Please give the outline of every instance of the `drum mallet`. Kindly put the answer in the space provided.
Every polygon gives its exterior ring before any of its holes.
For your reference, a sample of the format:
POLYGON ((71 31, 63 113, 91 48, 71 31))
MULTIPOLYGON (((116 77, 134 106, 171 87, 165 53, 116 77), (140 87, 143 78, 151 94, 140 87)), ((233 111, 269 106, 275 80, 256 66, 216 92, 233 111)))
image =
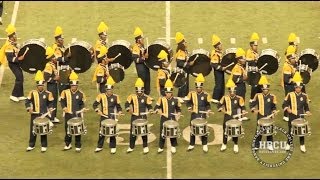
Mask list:
POLYGON ((234 64, 234 62, 232 62, 232 63, 228 65, 225 67, 226 69, 234 64))
POLYGON ((120 54, 122 53, 117 53, 119 54, 113 58, 115 59, 117 58, 122 55, 120 54))
POLYGON ((29 51, 29 47, 27 47, 23 55, 21 56, 25 56, 28 51, 29 51))
POLYGON ((234 115, 233 114, 233 118, 239 117, 248 113, 249 112, 245 112, 240 114, 234 115))
POLYGON ((214 112, 208 111, 199 111, 199 113, 212 114, 214 114, 214 112))
POLYGON ((268 63, 265 63, 260 69, 259 67, 259 71, 261 71, 264 67, 268 65, 268 63))
POLYGON ((175 83, 175 82, 179 74, 180 73, 177 73, 173 82, 174 85, 175 83))

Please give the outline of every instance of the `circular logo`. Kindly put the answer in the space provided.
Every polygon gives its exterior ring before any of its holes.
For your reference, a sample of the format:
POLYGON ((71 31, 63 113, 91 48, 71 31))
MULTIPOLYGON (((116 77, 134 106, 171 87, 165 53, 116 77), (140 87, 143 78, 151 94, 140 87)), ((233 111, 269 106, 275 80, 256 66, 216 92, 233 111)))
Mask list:
POLYGON ((266 126, 259 126, 258 124, 258 129, 253 139, 252 144, 252 153, 257 162, 262 165, 269 168, 274 168, 279 167, 287 163, 291 157, 293 152, 293 138, 284 128, 278 127, 274 125, 266 126), (268 140, 263 140, 265 138, 268 140), (289 148, 290 145, 290 150, 289 148))

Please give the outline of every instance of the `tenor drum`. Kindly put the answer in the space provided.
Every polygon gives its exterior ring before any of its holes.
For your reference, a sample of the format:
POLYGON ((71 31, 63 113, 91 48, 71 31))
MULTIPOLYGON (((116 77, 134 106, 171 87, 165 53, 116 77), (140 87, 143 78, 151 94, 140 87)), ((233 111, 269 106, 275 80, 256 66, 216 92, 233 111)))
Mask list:
POLYGON ((197 50, 193 50, 191 55, 188 61, 190 61, 188 62, 194 61, 194 64, 188 68, 188 73, 194 76, 196 78, 199 73, 202 73, 204 77, 211 73, 212 68, 210 64, 210 61, 209 52, 203 49, 195 49, 197 50))
POLYGON ((33 120, 33 132, 38 135, 46 135, 50 133, 48 132, 52 132, 50 125, 50 120, 48 118, 44 118, 38 117, 33 120))
POLYGON ((46 65, 46 64, 49 60, 46 59, 46 44, 43 42, 37 39, 30 39, 22 44, 21 48, 18 53, 18 57, 23 55, 25 52, 27 48, 29 48, 28 52, 25 55, 24 60, 20 61, 19 60, 20 66, 25 72, 27 72, 33 74, 37 72, 37 70, 39 70, 43 71, 46 65))
POLYGON ((291 133, 292 135, 301 137, 302 136, 311 135, 311 128, 309 126, 308 121, 306 121, 306 120, 302 118, 300 118, 293 120, 291 123, 292 127, 291 129, 291 133))
POLYGON ((122 54, 116 58, 113 62, 110 62, 110 64, 115 64, 117 63, 124 67, 124 69, 125 69, 129 68, 133 61, 132 56, 132 54, 130 48, 130 44, 128 41, 124 40, 116 40, 115 42, 114 40, 108 50, 107 55, 108 58, 112 58, 116 57, 120 52, 122 54))
POLYGON ((178 67, 177 67, 175 68, 174 68, 170 76, 170 80, 172 81, 174 86, 178 88, 181 87, 186 84, 187 80, 187 73, 182 69, 178 67))
POLYGON ((225 54, 222 58, 221 62, 221 66, 223 67, 227 67, 226 69, 226 73, 229 74, 230 74, 232 70, 237 63, 237 61, 235 57, 235 56, 237 49, 238 48, 228 48, 227 50, 226 48, 225 54), (231 64, 233 65, 230 65, 231 64))
POLYGON ((117 128, 117 122, 115 120, 111 119, 106 119, 101 122, 100 133, 102 135, 108 137, 116 136, 118 131, 120 131, 117 128))
POLYGON ((148 135, 149 131, 148 130, 148 121, 145 119, 137 119, 132 122, 132 134, 136 136, 143 136, 148 135))
POLYGON ((258 131, 261 131, 261 135, 264 136, 269 136, 274 134, 275 133, 274 128, 275 121, 273 119, 269 118, 265 118, 267 117, 263 118, 262 118, 258 120, 258 131))
POLYGON ((171 63, 173 56, 173 52, 171 48, 165 41, 158 40, 156 41, 148 47, 148 57, 145 62, 146 66, 153 70, 157 70, 162 67, 162 63, 158 60, 158 57, 157 57, 161 50, 163 50, 168 54, 167 57, 168 63, 171 63))
POLYGON ((177 121, 173 120, 168 120, 163 123, 163 128, 162 135, 166 138, 174 138, 178 137, 180 129, 179 128, 179 123, 177 121))
POLYGON ((244 130, 242 127, 242 122, 238 120, 234 119, 230 120, 229 119, 226 123, 226 127, 225 131, 226 135, 230 136, 231 137, 238 137, 245 133, 243 132, 244 130))
POLYGON ((201 118, 197 118, 191 121, 191 133, 196 136, 204 136, 208 134, 207 127, 207 121, 205 119, 201 118))
POLYGON ((68 125, 67 132, 68 135, 82 135, 80 134, 85 133, 84 121, 83 119, 79 117, 74 117, 76 118, 71 118, 73 119, 68 120, 67 125, 68 125))
POLYGON ((118 63, 116 63, 108 65, 109 73, 112 78, 113 78, 116 83, 118 83, 124 80, 125 74, 124 67, 118 63))
POLYGON ((263 49, 257 61, 257 66, 261 73, 265 74, 270 75, 274 74, 278 69, 279 65, 279 59, 280 59, 278 54, 277 51, 276 51, 272 49, 263 49))
POLYGON ((70 67, 77 73, 83 73, 87 71, 91 66, 93 62, 92 56, 91 51, 92 53, 92 46, 88 43, 84 41, 76 41, 69 46, 71 47, 66 48, 65 53, 64 51, 65 57, 71 50, 71 55, 69 63, 70 67))

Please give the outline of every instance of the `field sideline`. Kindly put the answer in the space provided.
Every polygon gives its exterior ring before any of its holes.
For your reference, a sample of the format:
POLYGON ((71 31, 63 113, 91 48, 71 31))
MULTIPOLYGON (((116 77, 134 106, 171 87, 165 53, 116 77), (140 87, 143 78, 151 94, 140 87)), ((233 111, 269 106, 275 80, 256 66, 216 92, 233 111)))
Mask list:
MULTIPOLYGON (((85 116, 88 133, 82 137, 82 152, 77 154, 74 150, 74 137, 72 142, 73 149, 66 152, 62 151, 64 144, 64 122, 60 105, 58 107, 58 117, 63 123, 57 125, 53 130, 53 134, 48 136, 48 152, 40 154, 40 137, 37 137, 36 149, 31 152, 24 152, 28 145, 30 116, 26 111, 23 102, 17 103, 10 101, 9 97, 13 87, 14 77, 10 69, 5 69, 2 83, 0 89, 0 115, 1 119, 0 134, 0 158, 2 162, 0 166, 0 178, 167 178, 167 151, 157 155, 159 131, 159 116, 150 116, 149 121, 153 135, 149 144, 150 152, 146 155, 142 155, 142 145, 138 144, 132 154, 126 154, 129 137, 127 126, 131 117, 127 114, 119 120, 122 129, 117 142, 117 151, 116 155, 111 155, 108 142, 104 144, 104 150, 97 154, 93 153, 97 145, 98 135, 99 116, 92 110, 92 105, 97 93, 95 84, 91 83, 92 76, 96 66, 96 62, 86 73, 79 74, 80 84, 79 88, 87 95, 86 107, 91 109, 85 116)), ((294 32, 300 37, 299 51, 310 47, 320 53, 320 19, 320 2, 272 2, 170 2, 171 37, 178 31, 182 32, 187 40, 189 51, 200 48, 196 40, 203 37, 203 43, 200 47, 211 52, 211 37, 213 33, 217 34, 222 40, 224 50, 233 47, 241 47, 246 50, 249 48, 249 39, 252 32, 257 32, 262 37, 268 37, 268 44, 259 43, 259 51, 269 48, 276 50, 281 57, 280 66, 276 74, 267 77, 271 85, 271 92, 277 96, 280 111, 285 93, 280 85, 281 70, 284 60, 284 51, 287 46, 287 40, 289 33, 294 32), (236 45, 230 44, 230 38, 236 38, 236 45)), ((105 21, 109 27, 109 45, 113 41, 122 39, 134 43, 133 31, 136 26, 140 26, 150 44, 159 38, 166 37, 165 2, 66 2, 60 1, 48 2, 30 2, 22 1, 19 5, 16 22, 17 33, 21 44, 28 39, 44 37, 47 45, 51 46, 54 42, 54 28, 59 25, 63 28, 66 46, 74 38, 86 41, 93 45, 98 38, 96 29, 100 21, 105 21)), ((318 165, 320 158, 320 135, 319 131, 320 101, 317 91, 320 86, 319 69, 312 74, 311 82, 307 86, 307 92, 312 101, 310 105, 313 115, 308 119, 312 129, 312 135, 306 138, 307 154, 302 154, 299 149, 298 138, 294 139, 295 149, 292 157, 287 164, 278 168, 267 168, 258 164, 251 153, 251 143, 256 127, 256 118, 252 113, 248 114, 251 120, 244 122, 245 134, 244 138, 239 139, 240 154, 234 154, 232 149, 233 143, 229 140, 227 152, 220 153, 220 144, 211 142, 221 141, 222 137, 210 130, 209 143, 209 151, 206 155, 199 144, 192 152, 186 152, 189 142, 181 136, 178 141, 177 153, 171 156, 171 178, 316 178, 320 176, 318 165)), ((134 62, 126 72, 124 81, 116 85, 114 92, 120 95, 122 108, 128 95, 134 92, 134 83, 137 77, 134 62)), ((1 26, 0 37, 6 37, 5 28, 11 20, 14 5, 14 1, 10 2, 4 1, 3 25, 1 26)), ((35 88, 34 75, 24 73, 24 91, 26 96, 29 91, 35 88)), ((220 127, 223 121, 222 114, 217 112, 216 106, 212 104, 212 109, 215 113, 208 121, 213 126, 220 127)), ((182 113, 186 116, 179 120, 181 131, 188 127, 190 116, 184 104, 182 113)), ((151 97, 158 99, 155 84, 156 72, 151 70, 151 97)), ((206 77, 205 90, 211 94, 213 87, 213 72, 206 77)), ((282 121, 282 111, 276 118, 276 125, 287 129, 287 122, 282 121)), ((246 105, 247 109, 250 93, 250 87, 247 86, 246 105)), ((194 88, 194 78, 190 77, 190 91, 194 88)), ((172 50, 177 49, 173 38, 171 44, 172 50)), ((280 155, 267 158, 271 161, 278 159, 280 155)), ((1 45, 5 42, 1 40, 1 45)))

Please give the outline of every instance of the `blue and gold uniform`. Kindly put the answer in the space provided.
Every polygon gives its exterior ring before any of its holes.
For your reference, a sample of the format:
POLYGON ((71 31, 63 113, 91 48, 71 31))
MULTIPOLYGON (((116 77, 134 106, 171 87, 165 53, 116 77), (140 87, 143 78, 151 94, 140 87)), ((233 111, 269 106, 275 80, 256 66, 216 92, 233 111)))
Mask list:
POLYGON ((96 42, 94 47, 94 51, 96 56, 96 58, 98 61, 98 63, 100 63, 97 56, 99 55, 101 50, 99 49, 103 46, 106 46, 104 47, 108 48, 107 43, 107 35, 108 27, 104 22, 100 22, 99 26, 97 28, 98 33, 99 37, 99 38, 96 42))
POLYGON ((246 88, 245 81, 247 78, 247 73, 244 67, 245 67, 245 52, 242 48, 238 48, 236 52, 236 58, 238 61, 238 62, 234 67, 232 70, 231 74, 231 78, 232 80, 236 85, 235 89, 236 91, 236 95, 241 96, 245 101, 246 88))
POLYGON ((107 79, 109 75, 109 73, 106 60, 105 60, 107 55, 106 55, 108 51, 106 47, 104 46, 103 45, 100 49, 99 55, 97 56, 99 64, 98 65, 95 70, 92 80, 92 81, 97 83, 97 85, 99 88, 99 92, 101 93, 105 93, 106 91, 105 87, 107 79))
POLYGON ((168 66, 167 57, 168 54, 163 50, 161 50, 157 56, 160 62, 162 62, 162 66, 158 69, 157 74, 156 85, 159 96, 165 96, 165 84, 167 80, 168 79, 170 74, 170 70, 166 68, 168 66))

